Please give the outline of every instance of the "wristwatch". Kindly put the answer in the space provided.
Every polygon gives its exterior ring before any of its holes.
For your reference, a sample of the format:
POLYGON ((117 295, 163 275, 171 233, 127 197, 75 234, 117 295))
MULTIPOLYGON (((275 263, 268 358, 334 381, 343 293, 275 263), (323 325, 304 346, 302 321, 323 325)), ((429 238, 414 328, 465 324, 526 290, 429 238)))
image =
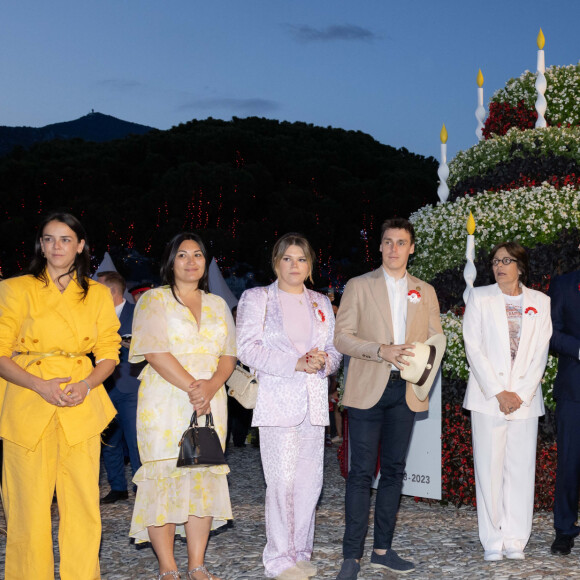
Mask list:
POLYGON ((382 345, 379 345, 377 352, 377 357, 381 363, 384 359, 381 357, 380 353, 380 349, 382 345))

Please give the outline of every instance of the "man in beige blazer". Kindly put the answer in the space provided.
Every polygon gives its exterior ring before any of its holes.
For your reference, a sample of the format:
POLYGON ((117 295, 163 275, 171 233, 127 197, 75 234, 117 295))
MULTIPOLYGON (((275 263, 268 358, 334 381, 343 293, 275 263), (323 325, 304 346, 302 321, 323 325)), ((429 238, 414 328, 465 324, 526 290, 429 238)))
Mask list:
POLYGON ((391 547, 406 461, 406 457, 416 412, 428 410, 428 397, 424 402, 417 399, 410 384, 401 379, 400 371, 406 363, 403 356, 413 354, 413 342, 423 342, 433 335, 442 332, 438 302, 434 287, 406 273, 409 256, 414 253, 414 228, 407 219, 395 218, 383 222, 381 236, 382 268, 352 279, 346 285, 337 316, 335 331, 335 345, 338 351, 351 357, 342 404, 348 408, 351 464, 346 487, 345 512, 345 533, 343 541, 343 564, 337 580, 353 580, 357 578, 368 526, 370 503, 370 490, 380 448, 381 475, 376 497, 374 525, 374 547, 370 565, 398 572, 408 572, 414 568, 414 564, 399 557, 391 547))

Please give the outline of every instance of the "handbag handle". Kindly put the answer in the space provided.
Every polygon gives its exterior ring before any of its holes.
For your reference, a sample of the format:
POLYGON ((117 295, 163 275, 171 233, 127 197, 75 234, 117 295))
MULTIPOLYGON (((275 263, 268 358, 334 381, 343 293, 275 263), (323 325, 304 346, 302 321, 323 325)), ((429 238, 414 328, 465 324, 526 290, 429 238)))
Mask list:
MULTIPOLYGON (((210 427, 214 428, 214 423, 213 416, 211 412, 210 412, 205 415, 206 421, 206 427, 210 427)), ((194 410, 194 411, 191 418, 189 427, 191 428, 195 426, 196 427, 198 427, 197 415, 197 411, 194 410)))

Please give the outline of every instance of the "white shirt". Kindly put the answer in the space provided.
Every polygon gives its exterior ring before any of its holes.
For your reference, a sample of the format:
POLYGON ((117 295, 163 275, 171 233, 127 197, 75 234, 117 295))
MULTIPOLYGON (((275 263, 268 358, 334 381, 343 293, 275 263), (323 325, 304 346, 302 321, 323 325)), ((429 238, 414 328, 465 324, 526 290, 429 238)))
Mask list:
POLYGON ((117 317, 120 319, 120 316, 123 308, 126 302, 126 301, 124 298, 123 300, 119 305, 115 306, 115 309, 117 317))
POLYGON ((391 318, 393 325, 394 344, 405 344, 406 330, 407 306, 407 296, 408 290, 407 273, 401 278, 397 280, 389 275, 383 267, 384 275, 388 293, 391 312, 391 318))

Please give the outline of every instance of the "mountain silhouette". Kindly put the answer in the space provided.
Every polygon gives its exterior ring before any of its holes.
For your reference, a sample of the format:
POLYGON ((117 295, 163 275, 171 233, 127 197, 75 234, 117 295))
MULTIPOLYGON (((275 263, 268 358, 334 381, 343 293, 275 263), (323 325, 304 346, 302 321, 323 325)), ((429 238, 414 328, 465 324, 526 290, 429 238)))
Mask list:
POLYGON ((90 113, 78 119, 72 121, 50 124, 40 128, 0 126, 0 156, 6 155, 17 146, 28 148, 35 143, 59 139, 67 140, 79 138, 86 141, 103 142, 124 138, 130 135, 143 135, 154 129, 151 127, 121 120, 109 115, 91 111, 90 113))

